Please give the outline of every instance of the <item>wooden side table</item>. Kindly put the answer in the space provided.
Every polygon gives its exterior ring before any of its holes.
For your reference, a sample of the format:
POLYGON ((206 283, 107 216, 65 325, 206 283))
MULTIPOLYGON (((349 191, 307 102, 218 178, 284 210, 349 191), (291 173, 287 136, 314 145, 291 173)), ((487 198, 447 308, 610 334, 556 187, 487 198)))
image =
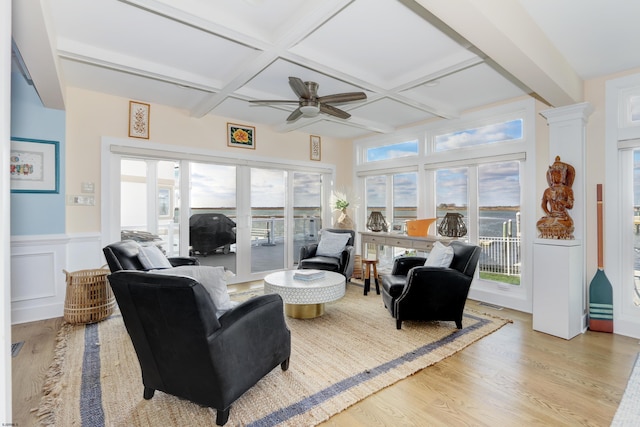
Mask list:
POLYGON ((377 270, 377 266, 378 260, 363 259, 362 261, 364 277, 364 295, 366 296, 370 290, 371 270, 372 268, 373 272, 373 277, 375 281, 376 291, 378 295, 380 294, 379 281, 377 270))

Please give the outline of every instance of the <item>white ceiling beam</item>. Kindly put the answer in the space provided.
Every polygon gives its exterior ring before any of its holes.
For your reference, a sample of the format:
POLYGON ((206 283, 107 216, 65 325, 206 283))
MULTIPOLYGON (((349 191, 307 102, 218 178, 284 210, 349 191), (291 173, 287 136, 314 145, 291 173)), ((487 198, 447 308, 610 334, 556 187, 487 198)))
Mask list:
POLYGON ((583 101, 583 81, 517 1, 491 0, 400 0, 427 19, 426 14, 431 14, 478 49, 519 81, 552 106, 557 107, 583 101), (418 7, 423 9, 421 14, 418 7))
POLYGON ((13 1, 12 22, 12 36, 27 67, 35 88, 43 104, 47 108, 65 110, 65 99, 63 79, 61 75, 58 59, 52 42, 56 38, 51 36, 49 31, 51 19, 46 6, 47 2, 42 2, 38 0, 21 0, 13 1))

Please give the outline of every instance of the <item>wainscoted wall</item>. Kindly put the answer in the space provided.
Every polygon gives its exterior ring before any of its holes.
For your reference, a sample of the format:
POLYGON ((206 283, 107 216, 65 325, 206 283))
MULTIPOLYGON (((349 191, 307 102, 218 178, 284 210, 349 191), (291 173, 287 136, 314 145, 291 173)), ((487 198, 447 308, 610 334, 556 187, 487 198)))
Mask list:
POLYGON ((62 316, 66 291, 66 286, 64 270, 71 271, 98 268, 105 264, 102 252, 101 238, 99 233, 94 234, 14 236, 11 241, 11 320, 12 324, 22 323, 62 316))

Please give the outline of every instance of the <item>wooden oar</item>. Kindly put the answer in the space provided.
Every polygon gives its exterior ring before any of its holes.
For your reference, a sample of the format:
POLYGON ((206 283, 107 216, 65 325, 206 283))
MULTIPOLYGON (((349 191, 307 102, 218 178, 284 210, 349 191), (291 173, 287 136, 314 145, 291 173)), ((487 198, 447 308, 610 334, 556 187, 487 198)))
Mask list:
POLYGON ((591 281, 589 289, 589 330, 613 333, 613 303, 612 286, 604 272, 603 257, 603 207, 602 184, 597 184, 597 234, 598 256, 598 270, 591 281))

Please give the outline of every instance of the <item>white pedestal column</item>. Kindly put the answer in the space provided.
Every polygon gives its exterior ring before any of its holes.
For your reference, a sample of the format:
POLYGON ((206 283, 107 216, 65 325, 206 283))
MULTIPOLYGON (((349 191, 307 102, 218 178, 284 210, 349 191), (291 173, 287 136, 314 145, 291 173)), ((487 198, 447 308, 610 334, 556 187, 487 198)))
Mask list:
POLYGON ((583 331, 583 312, 584 278, 582 241, 576 240, 566 240, 536 239, 534 243, 534 264, 533 329, 542 332, 569 340, 583 331))
MULTIPOLYGON (((533 329, 566 339, 570 339, 585 330, 587 307, 586 296, 584 239, 585 235, 585 204, 586 198, 585 173, 586 122, 593 109, 587 102, 579 104, 542 111, 541 115, 546 118, 549 126, 549 166, 554 162, 556 156, 560 156, 561 161, 572 165, 576 171, 576 177, 572 188, 574 193, 574 207, 568 212, 574 222, 574 240, 538 239, 534 242, 533 265, 533 329)), ((542 195, 545 189, 539 189, 538 194, 542 195)))

